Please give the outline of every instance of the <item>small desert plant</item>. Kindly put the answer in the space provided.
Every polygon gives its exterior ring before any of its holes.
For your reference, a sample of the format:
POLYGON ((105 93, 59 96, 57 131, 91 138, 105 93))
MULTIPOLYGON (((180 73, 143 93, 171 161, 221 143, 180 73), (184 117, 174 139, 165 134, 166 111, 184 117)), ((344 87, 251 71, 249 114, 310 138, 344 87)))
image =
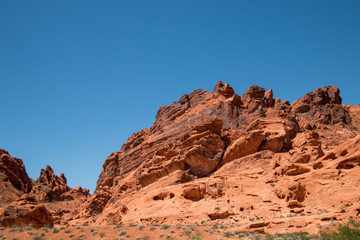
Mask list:
POLYGON ((14 228, 11 228, 11 230, 10 228, 8 232, 16 232, 18 230, 14 228))
POLYGON ((142 224, 140 225, 139 226, 139 230, 142 230, 146 227, 144 226, 146 225, 142 224))
POLYGON ((129 222, 129 226, 132 227, 136 227, 138 225, 136 224, 131 222, 130 224, 129 222))
POLYGON ((203 226, 207 226, 207 222, 206 221, 202 221, 201 224, 203 226))
POLYGON ((131 236, 128 232, 125 236, 128 238, 131 236))
POLYGON ((64 232, 66 233, 70 233, 72 231, 68 229, 65 229, 64 232))
POLYGON ((121 231, 119 234, 119 236, 124 236, 128 233, 125 231, 121 231))
POLYGON ((65 228, 66 227, 63 226, 59 227, 59 230, 64 230, 65 228))
POLYGON ((160 233, 159 236, 160 238, 164 236, 164 233, 160 233))
POLYGON ((56 228, 54 228, 52 232, 54 234, 58 233, 60 231, 56 228))
POLYGON ((224 236, 228 238, 235 236, 236 233, 232 231, 228 231, 224 233, 224 236))
POLYGON ((99 235, 102 239, 105 235, 105 232, 100 232, 99 235))
POLYGON ((157 228, 154 226, 152 226, 148 229, 151 231, 155 230, 157 228))
POLYGON ((41 236, 36 236, 31 239, 35 240, 41 240, 42 239, 41 236))
POLYGON ((82 224, 82 226, 89 226, 89 224, 85 222, 85 223, 82 224))
POLYGON ((163 224, 160 229, 168 229, 170 226, 171 225, 163 224))
POLYGON ((83 233, 80 233, 78 236, 78 238, 81 238, 85 236, 83 233))

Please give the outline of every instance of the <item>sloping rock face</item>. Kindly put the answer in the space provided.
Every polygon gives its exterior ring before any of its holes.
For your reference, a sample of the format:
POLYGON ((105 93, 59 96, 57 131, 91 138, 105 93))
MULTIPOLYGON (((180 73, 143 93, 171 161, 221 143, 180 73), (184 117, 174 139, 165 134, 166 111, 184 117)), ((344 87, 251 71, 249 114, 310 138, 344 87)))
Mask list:
POLYGON ((0 210, 0 226, 9 227, 16 227, 31 226, 35 228, 48 227, 53 227, 53 221, 51 215, 47 209, 42 205, 37 203, 34 197, 26 194, 20 198, 13 202, 8 206, 0 210))
POLYGON ((31 189, 32 183, 31 185, 31 180, 28 176, 26 172, 25 167, 21 159, 15 158, 10 156, 8 152, 0 148, 0 193, 1 191, 0 198, 0 202, 10 202, 16 199, 25 193, 29 193, 31 189))
POLYGON ((35 184, 32 189, 30 194, 34 196, 38 202, 44 202, 60 201, 69 200, 73 200, 77 198, 86 197, 90 197, 89 190, 78 187, 74 189, 70 188, 67 184, 67 179, 63 173, 58 177, 50 166, 47 166, 46 169, 42 169, 39 178, 35 182, 35 184))
POLYGON ((192 224, 203 221, 237 222, 241 226, 238 231, 258 231, 262 232, 297 231, 302 230, 315 233, 320 226, 328 224, 333 220, 342 220, 359 215, 357 202, 360 197, 358 174, 360 170, 358 156, 359 117, 356 106, 342 106, 338 88, 329 86, 317 89, 301 98, 292 104, 273 98, 273 91, 252 85, 240 98, 230 86, 219 81, 211 93, 201 89, 185 95, 169 106, 160 107, 153 126, 132 135, 122 147, 120 151, 112 153, 103 165, 94 196, 86 202, 78 211, 78 220, 83 212, 87 218, 92 216, 98 223, 119 222, 179 222, 192 224), (91 210, 97 201, 101 202, 101 215, 91 210))

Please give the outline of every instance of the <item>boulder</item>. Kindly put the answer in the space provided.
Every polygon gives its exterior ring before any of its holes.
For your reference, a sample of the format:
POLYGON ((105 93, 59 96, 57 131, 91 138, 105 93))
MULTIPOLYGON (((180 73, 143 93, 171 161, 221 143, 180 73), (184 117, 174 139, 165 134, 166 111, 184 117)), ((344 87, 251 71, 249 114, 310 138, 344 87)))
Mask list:
POLYGON ((21 197, 9 205, 4 208, 0 210, 0 226, 9 227, 21 227, 28 226, 36 228, 47 227, 53 227, 53 220, 51 215, 49 211, 42 205, 37 203, 36 198, 26 194, 21 197))

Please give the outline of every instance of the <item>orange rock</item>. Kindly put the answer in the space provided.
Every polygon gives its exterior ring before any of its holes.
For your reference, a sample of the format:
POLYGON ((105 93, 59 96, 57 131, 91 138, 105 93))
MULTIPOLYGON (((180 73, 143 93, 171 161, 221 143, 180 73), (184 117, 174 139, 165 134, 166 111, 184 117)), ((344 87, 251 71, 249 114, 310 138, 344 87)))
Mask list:
POLYGON ((0 213, 0 225, 7 227, 17 227, 30 226, 35 228, 48 227, 53 227, 53 220, 48 210, 42 205, 38 204, 34 197, 25 194, 20 198, 1 210, 0 213))

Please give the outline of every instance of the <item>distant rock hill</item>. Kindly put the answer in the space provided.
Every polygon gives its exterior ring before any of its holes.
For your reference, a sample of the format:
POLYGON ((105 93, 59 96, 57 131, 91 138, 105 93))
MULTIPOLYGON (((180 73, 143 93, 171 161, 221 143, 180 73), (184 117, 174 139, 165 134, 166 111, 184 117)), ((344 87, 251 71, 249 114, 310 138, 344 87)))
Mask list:
MULTIPOLYGON (((93 196, 89 196, 88 191, 80 188, 71 189, 67 186, 65 176, 56 176, 50 166, 43 170, 32 188, 21 160, 12 160, 8 167, 10 157, 7 152, 2 153, 1 177, 0 188, 7 189, 12 199, 28 192, 41 202, 77 199, 84 196, 77 206, 63 211, 47 205, 56 221, 64 224, 77 225, 83 222, 100 224, 117 223, 141 223, 145 224, 164 223, 198 224, 202 222, 214 223, 219 222, 230 224, 235 231, 280 232, 294 232, 301 231, 316 233, 318 227, 334 221, 344 221, 360 215, 360 180, 360 106, 342 104, 339 88, 331 86, 316 89, 291 104, 273 96, 273 91, 252 85, 241 97, 226 83, 219 81, 211 93, 200 89, 184 95, 177 101, 168 106, 161 106, 151 127, 133 134, 122 147, 120 151, 112 153, 105 161, 93 196)), ((17 202, 29 198, 25 196, 17 202)), ((11 207, 18 205, 14 202, 11 207)))
MULTIPOLYGON (((31 226, 37 228, 46 227, 50 227, 57 223, 62 222, 58 215, 65 217, 64 213, 72 214, 69 209, 59 209, 54 205, 50 212, 43 204, 47 204, 50 207, 49 203, 57 201, 65 201, 78 200, 83 201, 90 196, 89 190, 78 187, 73 189, 68 186, 64 173, 59 177, 55 175, 53 169, 49 166, 42 170, 39 178, 35 181, 30 179, 27 174, 22 160, 17 158, 11 157, 7 151, 0 149, 0 212, 0 226, 12 227, 17 226, 21 227, 26 226, 31 226)), ((75 206, 75 203, 69 203, 75 206)))

